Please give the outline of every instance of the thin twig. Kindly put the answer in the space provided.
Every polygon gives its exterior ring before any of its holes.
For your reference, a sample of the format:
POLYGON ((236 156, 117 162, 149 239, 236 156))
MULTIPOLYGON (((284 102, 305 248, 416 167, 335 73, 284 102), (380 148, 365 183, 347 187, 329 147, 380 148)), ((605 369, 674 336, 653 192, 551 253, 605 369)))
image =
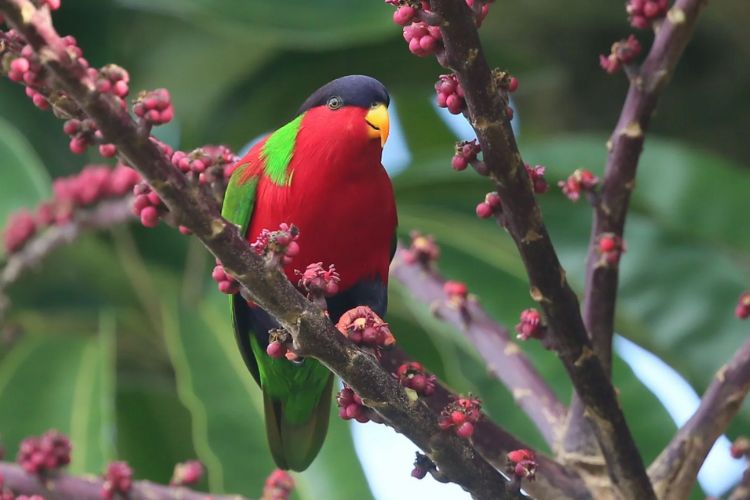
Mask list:
POLYGON ((464 92, 471 124, 475 130, 481 146, 483 157, 502 201, 504 225, 516 243, 529 277, 532 298, 540 304, 550 327, 548 334, 554 348, 564 365, 577 392, 585 403, 587 416, 605 456, 613 485, 624 498, 650 499, 654 496, 645 468, 605 371, 594 353, 583 323, 577 297, 569 285, 543 222, 506 113, 504 98, 485 59, 472 13, 465 3, 453 0, 430 0, 430 7, 446 21, 440 26, 446 51, 440 59, 455 71, 464 92))
POLYGON ((417 263, 409 264, 402 259, 403 249, 396 254, 390 273, 408 289, 412 296, 431 307, 438 318, 455 326, 470 340, 486 363, 489 371, 509 389, 517 403, 531 419, 542 434, 550 447, 555 447, 562 431, 566 410, 549 386, 520 348, 510 338, 507 328, 500 325, 487 314, 476 299, 467 300, 465 313, 450 305, 443 290, 443 285, 446 281, 437 271, 425 268, 417 263))
POLYGON ((742 402, 750 390, 750 340, 747 340, 727 364, 722 367, 715 375, 713 381, 706 391, 697 410, 649 467, 649 473, 659 498, 676 500, 688 497, 696 479, 698 471, 717 438, 724 432, 729 423, 739 410, 742 402))
MULTIPOLYGON (((617 124, 608 144, 609 151, 600 198, 595 210, 586 268, 584 308, 584 320, 596 353, 609 376, 611 371, 614 318, 619 274, 617 266, 604 266, 596 244, 601 234, 610 233, 622 238, 631 194, 635 186, 635 177, 647 130, 662 92, 673 75, 676 66, 693 33, 700 12, 706 0, 677 0, 660 26, 648 55, 639 70, 631 76, 629 89, 617 124)), ((586 438, 588 425, 582 415, 585 410, 580 400, 574 400, 570 407, 570 422, 563 443, 564 453, 574 456, 591 456, 600 453, 592 440, 586 438)))

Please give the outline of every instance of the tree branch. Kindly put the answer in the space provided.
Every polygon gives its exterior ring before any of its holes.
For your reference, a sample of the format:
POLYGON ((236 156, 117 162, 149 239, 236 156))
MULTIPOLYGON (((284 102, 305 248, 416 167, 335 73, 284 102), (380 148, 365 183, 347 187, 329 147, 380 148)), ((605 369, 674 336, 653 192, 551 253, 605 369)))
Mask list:
MULTIPOLYGON (((610 233, 622 238, 631 194, 635 186, 636 170, 645 139, 645 135, 661 94, 672 76, 679 59, 692 36, 700 12, 706 0, 677 0, 660 26, 648 55, 638 71, 630 73, 630 86, 617 124, 608 144, 609 151, 600 198, 595 210, 586 268, 584 308, 584 320, 596 353, 609 376, 611 375, 613 332, 619 273, 617 266, 604 266, 596 244, 601 234, 610 233)), ((575 398, 570 407, 570 419, 563 445, 566 454, 579 457, 599 454, 596 443, 587 438, 588 426, 583 417, 584 405, 575 398)))
POLYGON ((613 484, 625 498, 652 499, 654 494, 640 456, 605 371, 594 353, 583 323, 577 298, 567 281, 542 220, 540 210, 534 198, 526 171, 505 111, 505 98, 494 81, 484 56, 473 16, 465 3, 453 0, 430 0, 431 9, 444 19, 441 30, 445 51, 441 59, 455 71, 465 94, 470 120, 480 142, 484 160, 502 201, 503 223, 516 243, 529 275, 532 296, 540 305, 550 326, 549 333, 554 348, 568 372, 577 392, 585 403, 587 415, 606 459, 613 484))
POLYGON ((687 498, 693 486, 700 468, 715 441, 724 431, 731 420, 737 413, 750 388, 750 340, 747 340, 727 364, 722 367, 716 374, 713 381, 704 394, 698 409, 679 431, 668 445, 649 467, 649 473, 659 498, 670 499, 678 499, 687 498))
POLYGON ((35 8, 28 0, 0 0, 0 10, 8 21, 31 45, 63 90, 67 92, 94 121, 106 140, 116 145, 118 150, 143 176, 169 208, 177 223, 190 229, 250 293, 252 299, 277 319, 282 326, 290 332, 300 355, 317 358, 343 379, 373 408, 424 451, 448 479, 459 484, 478 498, 511 498, 505 487, 507 480, 479 455, 466 440, 438 428, 436 416, 422 400, 412 401, 393 376, 384 370, 373 356, 350 343, 335 329, 321 309, 304 298, 277 268, 268 267, 264 259, 256 254, 242 237, 236 227, 220 217, 218 208, 211 194, 196 186, 191 186, 186 179, 167 159, 112 97, 97 92, 80 67, 66 50, 63 42, 52 26, 48 10, 35 8))
MULTIPOLYGON (((538 464, 536 481, 524 483, 523 488, 534 498, 574 498, 584 500, 592 497, 581 477, 553 459, 541 453, 536 453, 536 460, 538 464)), ((529 445, 521 441, 506 430, 488 418, 482 418, 477 422, 472 439, 472 443, 482 456, 500 470, 504 469, 507 465, 506 455, 511 451, 521 449, 530 449, 529 445)), ((424 400, 435 412, 439 412, 449 403, 457 396, 441 383, 436 383, 435 392, 429 397, 424 400)), ((394 371, 403 363, 410 361, 404 353, 397 348, 387 352, 382 359, 383 366, 390 371, 394 371)))
MULTIPOLYGON (((41 495, 47 500, 101 500, 104 480, 93 476, 85 477, 72 476, 61 472, 57 472, 42 480, 39 475, 29 474, 18 465, 6 462, 0 462, 0 473, 5 487, 18 494, 33 495, 41 495)), ((209 497, 206 493, 192 490, 184 487, 166 486, 148 481, 134 481, 128 497, 129 500, 204 500, 209 497)), ((214 500, 250 500, 239 495, 213 495, 209 496, 214 500)))
POLYGON ((566 410, 531 362, 510 338, 508 330, 495 322, 482 308, 477 300, 468 300, 465 312, 449 305, 443 287, 446 280, 437 272, 415 263, 410 265, 402 259, 404 250, 399 250, 391 267, 391 275, 404 285, 415 298, 431 307, 438 318, 456 327, 470 340, 486 363, 490 372, 510 390, 516 402, 530 418, 542 434, 550 447, 554 448, 559 440, 565 418, 566 410))

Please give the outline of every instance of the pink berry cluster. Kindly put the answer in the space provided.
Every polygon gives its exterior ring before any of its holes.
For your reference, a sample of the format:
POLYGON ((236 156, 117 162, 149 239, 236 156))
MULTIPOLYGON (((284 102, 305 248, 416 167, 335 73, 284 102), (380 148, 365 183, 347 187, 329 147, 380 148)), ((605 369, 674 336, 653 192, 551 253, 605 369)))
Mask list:
POLYGON ((133 108, 133 112, 147 124, 151 126, 160 125, 168 123, 173 119, 174 111, 170 95, 167 89, 162 88, 151 91, 145 91, 140 93, 136 99, 133 108))
POLYGON ((172 477, 170 481, 170 485, 177 486, 192 485, 200 482, 205 472, 203 464, 197 460, 188 461, 176 464, 174 470, 172 477))
POLYGON ((255 241, 251 246, 258 255, 264 256, 271 261, 281 263, 284 265, 290 264, 294 257, 299 254, 300 248, 298 241, 299 237, 299 231, 297 227, 292 224, 281 223, 278 230, 274 231, 263 229, 255 241))
POLYGON ((532 166, 525 162, 524 166, 531 183, 533 192, 536 194, 543 194, 547 192, 549 188, 549 186, 544 176, 546 168, 541 165, 532 166))
POLYGON ((451 114, 459 114, 463 112, 466 106, 463 89, 454 73, 441 75, 435 85, 435 89, 437 97, 437 105, 442 108, 447 108, 451 114))
POLYGON ((438 419, 438 425, 440 429, 446 431, 452 429, 459 437, 467 438, 472 437, 476 424, 482 416, 481 409, 481 401, 470 396, 457 398, 446 406, 442 411, 438 419))
POLYGON ((51 430, 39 437, 31 437, 24 439, 21 443, 17 457, 17 462, 26 472, 34 474, 40 474, 57 469, 69 464, 71 460, 71 444, 68 438, 56 430, 51 430))
POLYGON ((580 198, 581 192, 590 193, 599 185, 599 178, 587 169, 576 169, 565 181, 559 181, 558 185, 562 190, 566 197, 573 201, 578 201, 580 198))
POLYGON ((410 232, 411 242, 410 247, 402 252, 402 257, 405 263, 410 264, 418 264, 424 267, 428 267, 438 260, 440 255, 440 249, 432 235, 424 235, 417 231, 410 232))
POLYGON ((434 54, 443 48, 441 30, 436 26, 429 26, 426 22, 420 21, 409 24, 403 28, 403 36, 408 45, 409 51, 419 57, 425 57, 434 54))
POLYGON ((411 472, 411 476, 417 479, 422 479, 426 476, 428 472, 436 470, 436 467, 433 461, 428 457, 420 452, 416 452, 416 457, 414 463, 414 467, 411 472))
POLYGON ((383 348, 392 346, 396 341, 387 324, 371 309, 366 306, 358 306, 344 313, 339 320, 336 326, 339 331, 345 336, 350 339, 353 343, 369 347, 381 347, 383 348))
POLYGON ((737 318, 742 319, 747 319, 750 315, 750 290, 742 293, 739 297, 735 310, 735 314, 737 318))
POLYGON ((669 6, 669 0, 628 0, 626 6, 626 10, 628 14, 631 26, 640 29, 646 29, 655 22, 666 16, 669 6))
POLYGON ((322 264, 322 262, 314 263, 308 265, 304 272, 296 271, 300 277, 298 282, 298 286, 310 299, 315 298, 330 297, 338 293, 339 289, 340 276, 336 271, 334 265, 330 265, 327 270, 322 264))
POLYGON ((378 423, 382 423, 382 419, 371 409, 365 406, 360 396, 354 392, 355 391, 344 384, 344 388, 338 393, 336 398, 339 409, 339 416, 344 420, 355 420, 360 423, 364 423, 371 421, 378 423))
POLYGON ((100 497, 105 500, 111 500, 114 498, 127 497, 132 487, 133 482, 132 477, 132 470, 126 462, 122 461, 116 461, 108 465, 104 475, 104 482, 100 493, 100 497))
POLYGON ((453 157, 451 163, 452 168, 457 171, 462 171, 466 169, 468 165, 477 162, 477 156, 481 151, 481 147, 475 138, 474 140, 457 142, 454 156, 453 157))
POLYGON ((494 215, 499 214, 502 210, 502 205, 500 197, 497 192, 490 192, 485 195, 485 200, 476 205, 475 212, 478 217, 482 219, 490 218, 494 215))
POLYGON ((396 375, 401 385, 413 390, 420 395, 429 396, 434 393, 436 382, 436 377, 431 374, 427 374, 421 363, 412 361, 400 365, 396 371, 396 375))
POLYGON ((609 74, 613 74, 619 71, 622 66, 630 64, 633 60, 639 56, 642 50, 641 45, 635 36, 631 34, 628 38, 615 42, 611 47, 610 55, 605 55, 601 54, 599 57, 600 66, 609 74))
POLYGON ((236 155, 227 147, 222 145, 208 145, 196 149, 190 152, 176 151, 171 155, 171 160, 172 164, 191 179, 196 178, 200 184, 207 184, 226 181, 230 177, 232 168, 235 164, 237 159, 236 155))
POLYGON ((533 308, 529 308, 522 311, 520 315, 520 321, 515 327, 518 339, 525 341, 531 338, 541 339, 544 335, 546 328, 543 324, 540 312, 533 308))
POLYGON ((601 265, 612 267, 617 266, 623 253, 626 251, 625 243, 623 239, 614 233, 602 233, 597 240, 597 250, 601 257, 600 261, 601 265))
POLYGON ((159 223, 160 215, 166 214, 166 206, 164 206, 158 194, 145 182, 140 182, 134 186, 133 193, 135 197, 132 209, 133 213, 139 218, 142 225, 149 228, 156 227, 159 223))
POLYGON ((18 251, 40 230, 53 225, 62 225, 71 221, 75 210, 88 207, 105 199, 124 197, 140 179, 139 173, 124 165, 118 165, 114 169, 104 166, 87 166, 79 174, 56 179, 53 183, 53 198, 41 203, 34 214, 24 210, 17 212, 9 217, 3 237, 5 251, 10 254, 18 251))
POLYGON ((295 485, 293 478, 288 472, 280 469, 276 469, 268 476, 264 484, 263 494, 260 500, 288 500, 290 497, 295 485))
POLYGON ((218 259, 217 258, 216 264, 212 272, 212 279, 217 283, 218 289, 221 293, 232 295, 238 293, 240 290, 240 284, 228 273, 226 271, 218 259))
POLYGON ((285 358, 290 361, 294 361, 298 359, 297 354, 290 350, 292 339, 290 334, 286 331, 282 329, 278 329, 269 331, 269 337, 266 351, 269 356, 274 359, 278 359, 285 358))
POLYGON ((534 480, 537 467, 535 454, 533 451, 526 449, 513 450, 507 454, 507 471, 520 479, 525 479, 530 481, 534 480))

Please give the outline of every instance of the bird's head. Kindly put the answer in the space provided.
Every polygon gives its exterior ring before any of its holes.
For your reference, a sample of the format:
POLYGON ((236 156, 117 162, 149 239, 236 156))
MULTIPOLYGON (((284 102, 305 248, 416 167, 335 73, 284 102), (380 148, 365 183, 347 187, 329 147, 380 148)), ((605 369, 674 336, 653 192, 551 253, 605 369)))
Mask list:
POLYGON ((389 120, 388 107, 390 100, 388 93, 384 85, 374 78, 361 75, 351 75, 336 79, 326 84, 317 90, 303 103, 298 112, 298 115, 314 109, 318 113, 323 113, 330 116, 330 121, 339 123, 346 122, 351 128, 352 133, 371 140, 379 140, 381 148, 385 143, 389 134, 389 120), (342 115, 346 115, 348 120, 336 120, 342 115))

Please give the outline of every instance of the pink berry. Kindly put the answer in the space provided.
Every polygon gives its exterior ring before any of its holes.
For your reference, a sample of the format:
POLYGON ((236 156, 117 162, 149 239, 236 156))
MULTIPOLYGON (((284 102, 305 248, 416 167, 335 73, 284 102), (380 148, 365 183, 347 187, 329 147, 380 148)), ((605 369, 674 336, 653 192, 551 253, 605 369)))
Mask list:
POLYGON ((401 26, 405 26, 411 22, 414 17, 416 13, 416 9, 407 5, 405 5, 400 7, 394 12, 393 17, 393 21, 397 24, 401 26))
POLYGON ((146 206, 140 213, 140 219, 142 224, 146 227, 152 228, 157 226, 159 222, 158 211, 154 206, 146 206))
POLYGON ((471 437, 474 431, 474 425, 470 422, 465 422, 460 425, 456 428, 456 433, 459 437, 466 438, 471 437))

